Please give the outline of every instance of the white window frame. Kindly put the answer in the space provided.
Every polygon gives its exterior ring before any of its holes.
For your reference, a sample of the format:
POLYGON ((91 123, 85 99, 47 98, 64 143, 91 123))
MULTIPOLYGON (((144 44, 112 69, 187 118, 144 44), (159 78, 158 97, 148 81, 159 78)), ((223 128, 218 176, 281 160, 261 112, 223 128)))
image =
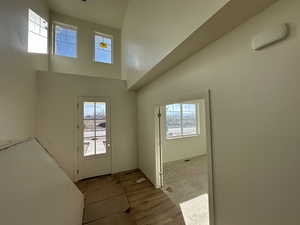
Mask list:
MULTIPOLYGON (((28 22, 28 35, 27 52, 31 54, 47 55, 49 52, 49 22, 33 10, 34 9, 28 8, 28 18, 27 16, 28 22), (29 48, 29 34, 31 31, 29 30, 30 22, 30 11, 35 14, 41 19, 42 19, 47 22, 47 28, 46 43, 47 43, 46 46, 46 52, 38 52, 30 51, 29 48)), ((40 34, 35 34, 38 35, 40 34)), ((41 27, 40 28, 41 30, 41 27)))
MULTIPOLYGON (((165 120, 165 128, 166 126, 165 132, 165 136, 166 140, 178 139, 191 137, 195 137, 200 135, 200 121, 199 108, 199 104, 195 103, 174 103, 180 105, 180 110, 181 130, 181 135, 173 136, 168 136, 167 133, 168 129, 167 122, 167 114, 166 105, 165 108, 164 118, 165 120), (185 135, 183 133, 183 123, 182 125, 183 117, 183 105, 185 104, 192 104, 196 105, 196 132, 195 134, 191 134, 185 135)), ((173 105, 172 103, 171 105, 173 105)))
POLYGON ((73 25, 65 24, 66 23, 56 22, 56 21, 52 23, 52 46, 53 46, 52 50, 52 54, 57 57, 63 57, 71 59, 77 59, 78 57, 78 27, 77 27, 73 25), (58 26, 63 27, 63 28, 72 30, 76 31, 76 57, 72 57, 66 56, 56 55, 56 26, 58 26))
POLYGON ((99 63, 103 64, 110 65, 114 64, 114 39, 112 35, 106 34, 99 32, 95 31, 93 34, 92 45, 92 51, 93 53, 92 58, 94 63, 99 63), (100 36, 111 39, 111 63, 108 63, 96 61, 96 55, 95 42, 95 38, 96 36, 100 36))

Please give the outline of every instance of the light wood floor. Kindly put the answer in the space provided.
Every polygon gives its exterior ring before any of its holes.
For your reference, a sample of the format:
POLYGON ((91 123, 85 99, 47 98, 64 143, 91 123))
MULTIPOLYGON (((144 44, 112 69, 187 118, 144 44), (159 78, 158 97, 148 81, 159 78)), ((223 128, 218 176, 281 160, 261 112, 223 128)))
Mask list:
POLYGON ((185 225, 180 209, 166 196, 166 194, 159 189, 157 189, 147 180, 139 184, 136 183, 136 180, 144 176, 141 171, 137 170, 129 172, 125 172, 110 176, 104 176, 80 181, 77 185, 84 194, 85 196, 85 203, 84 224, 93 225, 185 225))

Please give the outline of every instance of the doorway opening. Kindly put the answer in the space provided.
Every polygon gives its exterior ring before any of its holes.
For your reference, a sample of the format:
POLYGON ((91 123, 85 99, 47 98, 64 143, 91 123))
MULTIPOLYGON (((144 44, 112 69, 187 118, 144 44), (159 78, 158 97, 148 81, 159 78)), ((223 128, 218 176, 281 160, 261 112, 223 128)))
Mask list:
POLYGON ((209 94, 198 99, 172 102, 156 106, 155 112, 156 136, 156 167, 157 187, 162 189, 171 200, 181 209, 186 225, 214 225, 213 189, 212 150, 210 114, 209 94))

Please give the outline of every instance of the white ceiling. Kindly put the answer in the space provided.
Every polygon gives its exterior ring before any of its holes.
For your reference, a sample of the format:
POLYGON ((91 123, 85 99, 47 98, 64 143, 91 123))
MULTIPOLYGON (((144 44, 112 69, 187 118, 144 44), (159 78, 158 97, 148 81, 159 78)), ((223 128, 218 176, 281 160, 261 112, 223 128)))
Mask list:
POLYGON ((121 28, 122 26, 128 3, 128 0, 87 0, 85 3, 81 0, 48 0, 50 8, 54 11, 62 14, 78 18, 99 24, 104 25, 111 27, 117 28, 121 28))

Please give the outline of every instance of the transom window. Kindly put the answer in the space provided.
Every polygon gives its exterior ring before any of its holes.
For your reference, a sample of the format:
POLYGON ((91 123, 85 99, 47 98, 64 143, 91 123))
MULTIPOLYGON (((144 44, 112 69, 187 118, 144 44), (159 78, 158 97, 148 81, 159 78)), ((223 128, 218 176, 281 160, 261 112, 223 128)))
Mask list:
POLYGON ((77 56, 77 29, 74 27, 66 25, 55 24, 54 33, 55 33, 54 38, 54 45, 55 43, 54 49, 55 55, 59 56, 63 56, 72 58, 76 58, 77 56))
POLYGON ((33 10, 29 9, 28 12, 28 52, 30 53, 47 54, 48 52, 48 22, 33 11, 33 10))
POLYGON ((166 105, 165 115, 166 121, 166 138, 169 139, 180 137, 199 135, 198 106, 198 104, 172 104, 170 105, 166 105))
POLYGON ((112 36, 102 34, 98 33, 95 33, 94 38, 95 49, 94 50, 94 61, 97 62, 103 63, 112 64, 113 60, 112 55, 112 49, 113 45, 112 36))

